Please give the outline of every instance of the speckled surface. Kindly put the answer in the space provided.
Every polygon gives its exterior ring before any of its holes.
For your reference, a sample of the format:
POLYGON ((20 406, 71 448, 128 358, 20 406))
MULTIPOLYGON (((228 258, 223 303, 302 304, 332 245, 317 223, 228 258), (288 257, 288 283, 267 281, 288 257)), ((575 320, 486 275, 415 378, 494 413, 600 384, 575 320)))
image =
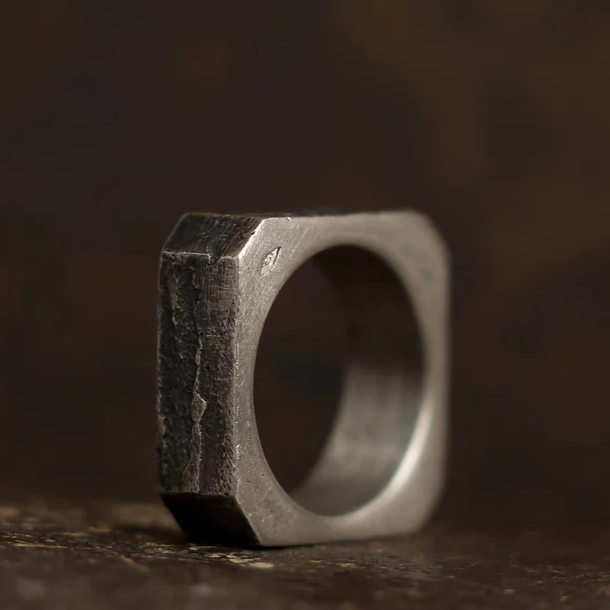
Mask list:
POLYGON ((50 508, 42 504, 0 507, 0 604, 3 609, 88 610, 146 608, 150 610, 197 609, 335 609, 339 610, 428 608, 437 609, 540 608, 607 608, 610 603, 610 535, 588 532, 537 533, 521 529, 505 535, 460 530, 439 523, 410 538, 286 549, 256 550, 193 544, 185 539, 159 505, 107 504, 86 507, 50 508))

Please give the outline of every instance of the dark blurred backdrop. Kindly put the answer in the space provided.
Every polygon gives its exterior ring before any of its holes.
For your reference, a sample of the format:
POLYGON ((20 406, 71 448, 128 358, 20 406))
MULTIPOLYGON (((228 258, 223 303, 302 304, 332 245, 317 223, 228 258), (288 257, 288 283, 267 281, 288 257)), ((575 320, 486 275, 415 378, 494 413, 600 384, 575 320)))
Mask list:
MULTIPOLYGON (((171 1, 20 0, 0 5, 0 189, 2 240, 0 263, 0 498, 154 498, 154 408, 156 271, 159 248, 180 215, 188 210, 225 211, 415 207, 429 214, 445 235, 454 257, 452 448, 448 491, 442 509, 447 516, 599 517, 610 511, 610 286, 610 156, 610 3, 543 0, 447 1, 171 1)), ((313 278, 303 297, 285 301, 277 328, 294 329, 294 319, 308 321, 288 337, 276 329, 275 350, 283 364, 275 392, 284 403, 288 391, 323 405, 328 382, 327 350, 314 340, 326 308, 303 306, 303 300, 323 304, 313 278)))

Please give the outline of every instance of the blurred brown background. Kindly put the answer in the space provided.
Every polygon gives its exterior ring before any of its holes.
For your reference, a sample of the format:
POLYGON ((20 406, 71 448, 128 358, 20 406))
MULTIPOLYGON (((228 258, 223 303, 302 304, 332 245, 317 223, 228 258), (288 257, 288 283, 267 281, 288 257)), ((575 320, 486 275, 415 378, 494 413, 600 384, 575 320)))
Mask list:
MULTIPOLYGON (((180 214, 190 210, 226 211, 416 207, 428 213, 444 233, 454 255, 454 363, 452 445, 449 487, 442 510, 449 516, 601 517, 610 510, 610 382, 606 369, 610 358, 610 173, 605 169, 610 139, 610 2, 492 1, 235 1, 115 2, 63 0, 5 1, 0 7, 0 212, 2 220, 0 327, 0 499, 19 497, 148 499, 154 497, 154 406, 156 266, 160 247, 180 214)), ((279 360, 292 359, 294 366, 281 372, 281 392, 292 380, 317 396, 333 385, 315 334, 301 332, 279 349, 279 360)), ((296 298, 284 305, 284 320, 307 319, 311 330, 325 316, 323 306, 311 312, 296 298)))

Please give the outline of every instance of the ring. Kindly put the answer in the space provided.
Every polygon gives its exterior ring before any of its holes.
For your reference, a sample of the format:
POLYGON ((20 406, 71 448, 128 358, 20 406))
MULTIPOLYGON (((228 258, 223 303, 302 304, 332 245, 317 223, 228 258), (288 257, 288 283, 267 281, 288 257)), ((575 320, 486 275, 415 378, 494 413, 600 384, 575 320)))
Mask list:
POLYGON ((188 214, 181 219, 161 252, 159 288, 158 410, 158 462, 162 499, 182 528, 195 539, 266 546, 280 546, 359 539, 413 532, 430 516, 443 487, 447 417, 449 259, 440 236, 424 215, 403 210, 374 213, 282 215, 230 215, 188 214), (296 490, 283 489, 268 464, 257 431, 253 394, 257 349, 267 315, 284 284, 302 264, 313 258, 335 289, 346 315, 348 354, 341 395, 333 427, 311 471, 296 490))

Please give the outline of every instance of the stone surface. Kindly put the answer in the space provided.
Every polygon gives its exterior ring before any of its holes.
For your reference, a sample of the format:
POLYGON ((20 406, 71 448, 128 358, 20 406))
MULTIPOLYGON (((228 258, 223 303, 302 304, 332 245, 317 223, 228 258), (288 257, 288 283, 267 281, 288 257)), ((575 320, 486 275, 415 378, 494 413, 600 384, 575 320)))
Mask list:
POLYGON ((469 531, 438 523, 411 538, 287 549, 255 550, 191 544, 177 529, 159 505, 109 503, 84 507, 51 508, 42 504, 23 506, 0 506, 0 605, 3 609, 90 610, 144 608, 148 610, 249 609, 339 610, 428 608, 432 609, 543 608, 607 608, 610 601, 610 533, 566 531, 556 533, 518 529, 501 534, 469 531))

